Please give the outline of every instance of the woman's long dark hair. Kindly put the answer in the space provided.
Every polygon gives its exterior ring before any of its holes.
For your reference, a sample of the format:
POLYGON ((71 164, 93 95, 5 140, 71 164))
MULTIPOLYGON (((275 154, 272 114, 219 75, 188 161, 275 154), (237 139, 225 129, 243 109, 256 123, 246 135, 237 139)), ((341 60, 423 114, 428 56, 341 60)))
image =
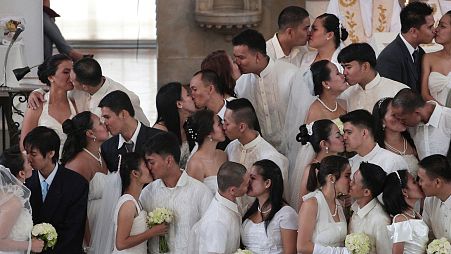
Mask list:
MULTIPOLYGON (((264 207, 267 203, 271 204, 271 210, 266 218, 263 218, 265 225, 265 232, 269 224, 275 215, 286 203, 283 197, 284 184, 281 171, 277 164, 270 160, 265 159, 256 162, 252 165, 257 169, 258 174, 261 175, 264 181, 271 180, 271 185, 269 188, 269 197, 265 204, 261 204, 260 207, 264 207)), ((243 221, 250 217, 250 216, 258 211, 259 202, 257 198, 252 205, 243 217, 243 221)))
POLYGON ((181 129, 180 122, 180 118, 177 106, 177 101, 181 100, 183 87, 181 83, 177 82, 172 82, 167 84, 160 88, 156 96, 156 100, 157 118, 156 123, 163 123, 170 133, 175 134, 180 145, 182 144, 181 129))
POLYGON ((325 185, 327 181, 326 180, 327 176, 331 174, 338 180, 340 178, 341 174, 349 163, 348 159, 344 158, 345 157, 334 155, 325 157, 320 163, 312 163, 311 168, 310 166, 309 173, 307 183, 307 191, 312 192, 321 187, 325 185))
MULTIPOLYGON (((375 122, 374 127, 375 135, 374 133, 375 139, 375 140, 378 144, 380 147, 385 148, 385 131, 383 125, 383 121, 388 110, 388 106, 389 106, 393 99, 393 98, 388 97, 380 99, 375 105, 374 105, 372 113, 375 122)), ((401 132, 401 134, 407 141, 411 147, 415 149, 415 144, 408 131, 407 130, 403 132, 401 132)))
POLYGON ((338 17, 333 14, 325 13, 317 17, 317 19, 322 19, 322 23, 324 27, 327 32, 333 32, 334 34, 334 38, 335 48, 339 48, 341 41, 345 41, 348 37, 348 33, 346 29, 341 25, 340 27, 340 22, 338 17))
POLYGON ((312 126, 312 133, 313 134, 309 135, 306 124, 301 125, 299 128, 299 132, 296 137, 297 141, 304 145, 308 142, 312 145, 314 151, 317 153, 321 152, 320 142, 324 140, 327 141, 330 137, 332 126, 335 124, 331 120, 327 119, 322 119, 314 122, 312 126))
POLYGON ((62 127, 64 133, 67 134, 67 138, 64 144, 63 149, 61 160, 61 164, 64 165, 73 159, 80 152, 86 147, 88 143, 86 135, 86 131, 93 128, 92 113, 89 111, 85 111, 78 114, 71 119, 68 119, 63 122, 62 127))
POLYGON ((194 113, 192 117, 192 126, 195 133, 195 139, 199 146, 200 147, 201 147, 207 136, 213 131, 214 123, 214 118, 219 116, 217 116, 213 111, 207 109, 203 109, 194 113))
POLYGON ((141 162, 143 159, 141 155, 135 152, 130 152, 132 153, 127 153, 123 155, 122 156, 122 161, 120 166, 120 170, 119 170, 122 183, 122 189, 121 193, 124 194, 125 190, 130 186, 131 182, 131 172, 134 170, 139 171, 140 169, 139 167, 141 162))
POLYGON ((72 63, 72 59, 68 56, 64 54, 57 54, 49 57, 40 65, 38 66, 38 70, 37 72, 39 80, 43 83, 49 86, 51 85, 51 83, 48 79, 49 76, 55 75, 59 65, 64 61, 71 61, 72 63))
POLYGON ((316 62, 311 65, 310 70, 312 74, 312 78, 314 86, 314 94, 320 96, 323 92, 324 88, 322 83, 325 81, 329 81, 330 79, 331 70, 328 65, 329 65, 330 61, 326 60, 321 60, 317 62, 316 62))
POLYGON ((394 216, 402 213, 407 210, 409 206, 405 200, 403 195, 402 190, 407 187, 408 177, 408 170, 398 170, 395 172, 391 172, 386 178, 384 185, 383 195, 382 198, 384 203, 384 207, 387 213, 393 217, 394 216))

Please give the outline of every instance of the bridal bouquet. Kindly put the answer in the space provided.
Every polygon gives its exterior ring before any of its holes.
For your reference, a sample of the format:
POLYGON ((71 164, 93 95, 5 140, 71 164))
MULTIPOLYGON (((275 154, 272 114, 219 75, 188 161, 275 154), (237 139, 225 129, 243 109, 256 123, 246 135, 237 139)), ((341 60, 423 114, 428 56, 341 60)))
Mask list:
POLYGON ((370 252, 371 248, 371 241, 367 234, 361 233, 353 233, 348 235, 347 234, 345 241, 345 246, 351 254, 367 254, 370 252))
POLYGON ((446 238, 442 237, 443 238, 433 240, 428 246, 427 249, 427 254, 447 254, 451 253, 451 246, 450 242, 448 242, 446 238))
POLYGON ((57 237, 58 235, 55 229, 51 224, 47 223, 40 223, 42 224, 37 224, 33 226, 32 231, 32 236, 41 240, 44 241, 44 246, 43 250, 45 250, 49 248, 53 249, 57 241, 57 237))
MULTIPOLYGON (((166 208, 155 208, 153 211, 149 212, 146 221, 149 228, 150 228, 155 225, 158 225, 164 223, 171 223, 173 219, 174 215, 172 211, 166 208)), ((164 236, 159 236, 159 252, 162 253, 167 253, 169 252, 169 248, 166 236, 162 235, 164 236)))
POLYGON ((249 250, 245 250, 239 249, 234 253, 232 254, 251 254, 253 253, 249 250))

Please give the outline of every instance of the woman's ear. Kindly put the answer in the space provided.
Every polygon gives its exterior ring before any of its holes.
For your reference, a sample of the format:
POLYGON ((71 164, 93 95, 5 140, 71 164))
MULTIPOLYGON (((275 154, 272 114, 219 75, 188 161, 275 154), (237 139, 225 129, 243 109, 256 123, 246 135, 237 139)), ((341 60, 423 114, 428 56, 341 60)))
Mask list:
POLYGON ((407 190, 404 188, 402 189, 402 193, 404 197, 404 198, 408 198, 407 190))
POLYGON ((265 187, 266 189, 270 188, 272 183, 271 179, 267 179, 265 182, 265 187))
POLYGON ((322 81, 322 84, 323 88, 329 90, 330 88, 330 87, 327 83, 326 81, 322 81))
POLYGON ((27 178, 26 177, 26 174, 24 170, 20 170, 18 173, 18 176, 23 179, 27 178))
POLYGON ((182 109, 182 103, 179 99, 177 102, 176 100, 176 105, 178 109, 182 109))

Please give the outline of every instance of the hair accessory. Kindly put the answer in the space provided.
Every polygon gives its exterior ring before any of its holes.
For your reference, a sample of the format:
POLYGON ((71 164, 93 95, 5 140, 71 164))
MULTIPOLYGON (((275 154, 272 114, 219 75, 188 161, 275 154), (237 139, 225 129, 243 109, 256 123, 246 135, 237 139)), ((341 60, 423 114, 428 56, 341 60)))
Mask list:
POLYGON ((381 105, 385 100, 389 98, 390 97, 385 97, 381 99, 378 101, 378 107, 380 110, 381 105))
POLYGON ((309 123, 311 124, 306 124, 306 128, 309 136, 313 135, 313 131, 312 129, 314 122, 309 123))
POLYGON ((343 27, 341 22, 339 19, 338 31, 339 29, 339 38, 341 41, 342 35, 342 29, 343 27))
POLYGON ((401 188, 402 186, 402 181, 398 172, 399 171, 394 171, 398 178, 400 183, 401 188))

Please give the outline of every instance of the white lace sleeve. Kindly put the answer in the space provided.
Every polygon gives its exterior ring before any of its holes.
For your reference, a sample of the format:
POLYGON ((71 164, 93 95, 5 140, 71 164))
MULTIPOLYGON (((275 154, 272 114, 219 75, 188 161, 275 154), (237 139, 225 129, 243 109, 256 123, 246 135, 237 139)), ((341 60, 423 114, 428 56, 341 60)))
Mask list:
POLYGON ((24 251, 28 249, 28 245, 29 241, 17 241, 9 238, 14 226, 19 222, 18 221, 23 205, 19 198, 10 195, 6 195, 0 192, 0 226, 0 251, 24 251))

